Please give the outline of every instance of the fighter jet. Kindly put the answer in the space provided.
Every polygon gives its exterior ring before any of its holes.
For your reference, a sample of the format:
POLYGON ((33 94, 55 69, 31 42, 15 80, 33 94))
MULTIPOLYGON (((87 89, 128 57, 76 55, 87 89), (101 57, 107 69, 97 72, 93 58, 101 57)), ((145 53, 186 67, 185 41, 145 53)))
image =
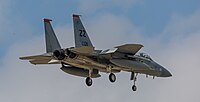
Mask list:
POLYGON ((120 73, 118 72, 124 71, 130 73, 130 80, 133 80, 134 83, 132 87, 132 91, 136 91, 136 80, 138 74, 142 74, 149 75, 155 77, 170 77, 173 75, 169 71, 162 66, 157 63, 148 55, 144 53, 137 52, 144 46, 140 44, 126 44, 114 47, 110 49, 102 50, 96 50, 89 38, 88 34, 82 23, 79 15, 74 14, 72 15, 73 19, 75 45, 74 47, 62 48, 61 47, 53 29, 51 23, 52 19, 44 19, 45 38, 46 44, 46 53, 32 56, 20 57, 21 60, 29 60, 30 63, 35 65, 44 64, 61 64, 61 70, 65 72, 76 76, 85 77, 85 82, 87 86, 91 86, 93 82, 91 78, 97 78, 101 77, 100 72, 109 73, 109 79, 112 83, 116 81, 116 77, 115 73, 120 73))

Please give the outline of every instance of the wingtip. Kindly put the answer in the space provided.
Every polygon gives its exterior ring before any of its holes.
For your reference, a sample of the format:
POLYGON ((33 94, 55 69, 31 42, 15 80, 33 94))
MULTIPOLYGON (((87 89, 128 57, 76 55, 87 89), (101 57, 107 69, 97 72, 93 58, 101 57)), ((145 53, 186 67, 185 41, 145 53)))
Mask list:
POLYGON ((144 45, 140 44, 142 48, 143 46, 144 48, 144 45))
POLYGON ((43 22, 49 22, 53 20, 46 18, 42 19, 45 21, 43 22))

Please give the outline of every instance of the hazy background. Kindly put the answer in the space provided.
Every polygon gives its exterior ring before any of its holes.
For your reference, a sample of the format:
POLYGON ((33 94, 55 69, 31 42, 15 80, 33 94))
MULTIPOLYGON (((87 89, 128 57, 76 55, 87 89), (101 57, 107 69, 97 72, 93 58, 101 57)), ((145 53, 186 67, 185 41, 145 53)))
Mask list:
POLYGON ((91 0, 75 0, 71 1, 65 0, 34 0, 30 1, 24 0, 0 0, 0 86, 0 101, 5 102, 61 102, 72 101, 91 102, 89 101, 98 102, 114 101, 117 102, 129 102, 133 101, 142 102, 200 102, 200 80, 199 75, 200 69, 199 65, 200 61, 200 0, 169 0, 165 1, 157 0, 101 0, 97 1, 91 0), (152 79, 152 77, 146 78, 145 75, 139 75, 137 82, 137 92, 132 92, 131 87, 134 83, 130 80, 130 73, 123 72, 118 74, 116 83, 110 83, 108 79, 108 74, 101 73, 103 77, 93 80, 93 86, 87 88, 84 78, 77 77, 66 74, 60 70, 61 65, 32 65, 26 61, 19 60, 19 56, 39 54, 45 53, 44 34, 42 18, 49 18, 53 19, 52 23, 62 47, 69 47, 74 46, 72 23, 72 13, 81 14, 83 23, 88 32, 93 44, 97 49, 110 48, 127 43, 140 43, 144 45, 141 51, 150 54, 153 59, 168 69, 174 75, 170 78, 158 78, 152 79))

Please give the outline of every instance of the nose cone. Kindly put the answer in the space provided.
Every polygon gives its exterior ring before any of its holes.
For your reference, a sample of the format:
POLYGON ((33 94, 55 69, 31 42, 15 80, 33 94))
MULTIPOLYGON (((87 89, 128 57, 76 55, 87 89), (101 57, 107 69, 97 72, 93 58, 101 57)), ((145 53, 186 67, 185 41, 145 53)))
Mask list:
POLYGON ((163 68, 162 72, 160 76, 163 77, 171 77, 172 75, 169 71, 164 68, 163 68))

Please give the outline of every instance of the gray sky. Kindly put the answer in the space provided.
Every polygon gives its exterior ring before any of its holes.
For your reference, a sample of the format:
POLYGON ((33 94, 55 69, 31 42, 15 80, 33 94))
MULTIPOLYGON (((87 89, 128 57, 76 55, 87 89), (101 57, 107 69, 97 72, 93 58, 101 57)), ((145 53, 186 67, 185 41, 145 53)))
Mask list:
MULTIPOLYGON (((68 2, 64 2, 67 6, 71 3, 77 6, 77 10, 71 7, 68 9, 57 8, 59 5, 53 5, 55 1, 53 0, 46 4, 47 0, 42 0, 38 8, 36 6, 39 2, 34 1, 33 6, 36 10, 28 9, 20 3, 10 0, 0 0, 0 28, 3 34, 0 35, 0 42, 2 47, 0 51, 2 54, 0 60, 0 100, 4 102, 52 102, 77 101, 86 102, 91 101, 100 102, 109 101, 122 102, 139 101, 143 102, 147 101, 152 102, 190 102, 200 102, 200 79, 198 75, 200 70, 199 66, 200 56, 200 8, 194 3, 183 2, 179 7, 172 7, 175 12, 168 13, 166 9, 172 9, 164 4, 160 4, 161 9, 156 11, 160 14, 158 18, 154 19, 157 13, 149 11, 154 7, 148 5, 159 5, 159 4, 152 4, 145 0, 140 1, 134 0, 135 1, 125 0, 124 2, 98 1, 92 1, 88 0, 84 1, 68 2), (44 53, 45 49, 43 28, 41 16, 56 18, 52 22, 58 38, 63 47, 70 47, 74 45, 72 24, 71 19, 72 12, 83 14, 82 20, 94 45, 99 49, 106 48, 111 48, 118 45, 128 43, 140 43, 144 45, 144 48, 140 51, 149 53, 153 59, 168 69, 174 75, 170 78, 158 78, 152 79, 152 77, 146 78, 145 75, 139 75, 137 82, 137 92, 132 92, 131 87, 133 83, 130 80, 130 73, 123 72, 118 74, 116 83, 110 83, 108 79, 108 74, 102 73, 102 77, 98 79, 94 79, 93 87, 86 87, 84 78, 68 75, 60 70, 60 65, 32 65, 26 61, 19 60, 19 56, 38 54, 44 53), (147 13, 151 12, 150 19, 143 14, 143 18, 134 18, 134 13, 139 14, 134 10, 137 9, 143 13, 147 13), (42 11, 53 7, 58 9, 53 10, 42 15, 43 12, 37 10, 39 7, 42 11), (13 14, 15 7, 19 13, 13 14), (168 14, 166 19, 163 18, 167 16, 163 13, 159 13, 162 11, 168 14), (147 21, 154 20, 155 23, 150 22, 142 22, 147 21), (188 3, 188 7, 181 7, 188 3), (30 14, 31 18, 29 16, 30 11, 34 11, 30 14), (44 6, 48 4, 49 8, 44 6), (146 30, 150 28, 155 30, 146 30), (58 12, 55 10, 63 10, 58 12), (140 21, 143 23, 137 23, 140 21), (146 11, 144 12, 144 7, 146 11), (161 22, 156 22, 156 20, 161 22)), ((165 4, 173 4, 173 1, 170 1, 165 4)))

